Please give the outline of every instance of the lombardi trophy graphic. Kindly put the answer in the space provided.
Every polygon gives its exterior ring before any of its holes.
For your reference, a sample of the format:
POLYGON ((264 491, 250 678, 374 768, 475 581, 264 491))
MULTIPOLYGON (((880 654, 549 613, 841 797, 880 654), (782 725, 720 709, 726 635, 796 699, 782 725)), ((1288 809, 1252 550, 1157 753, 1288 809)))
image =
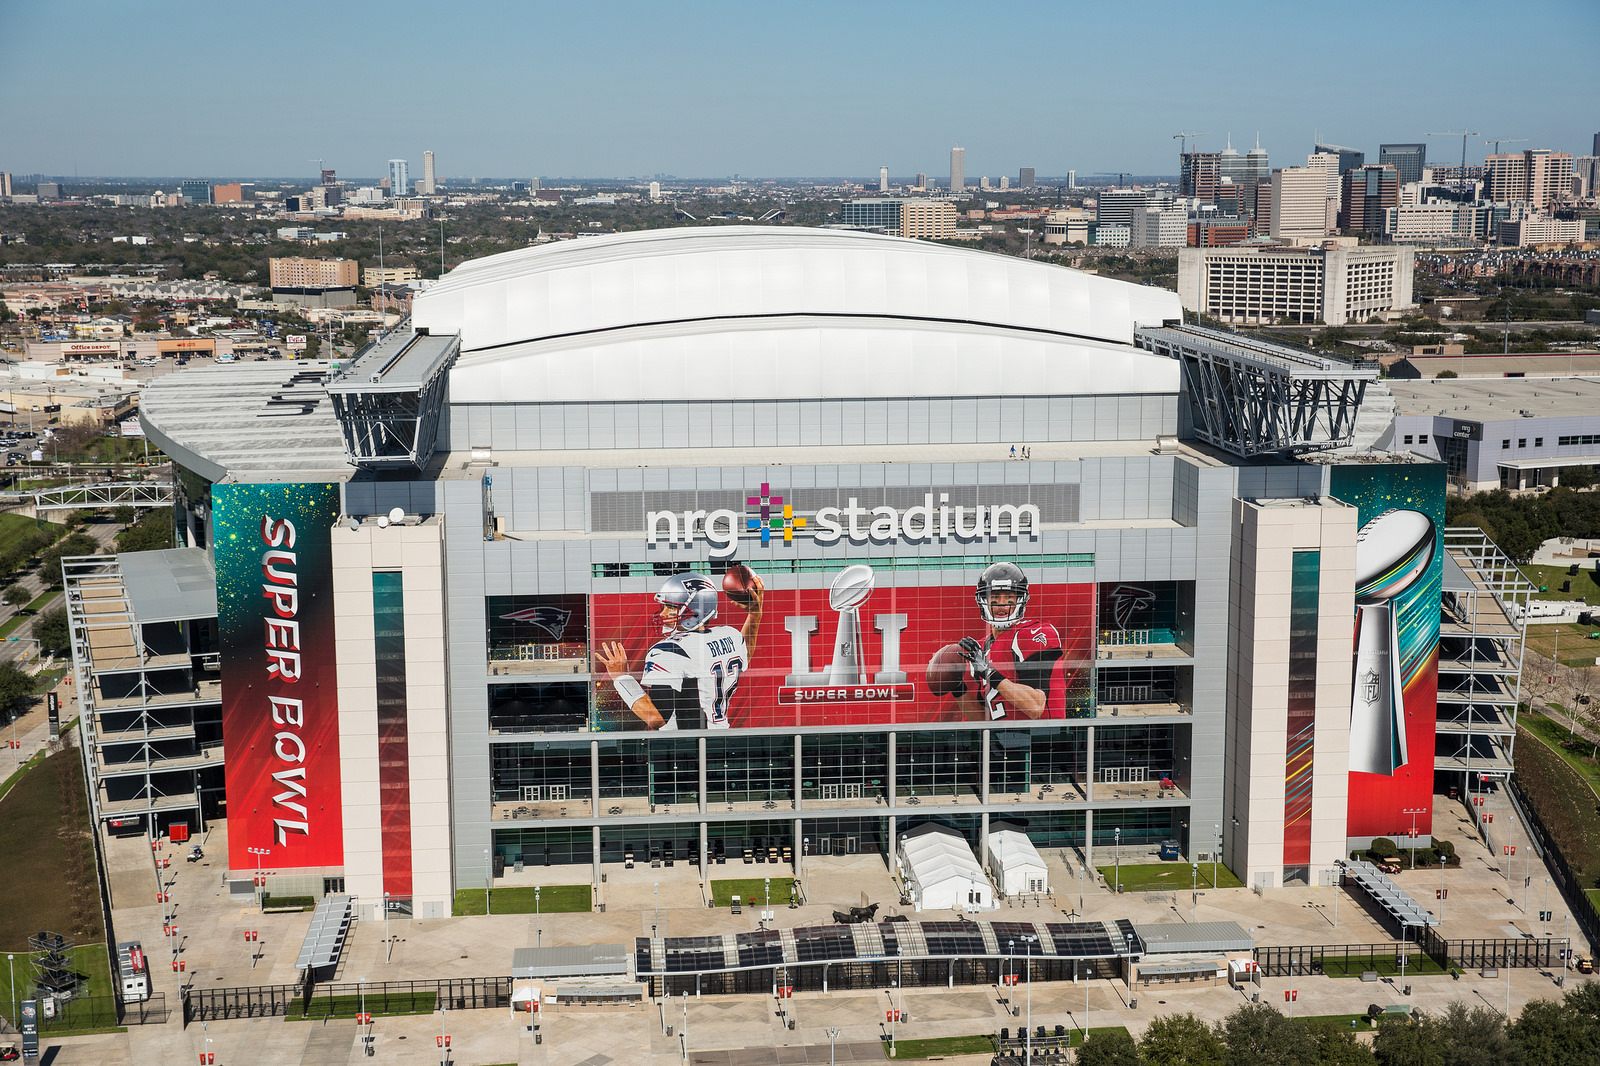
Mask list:
POLYGON ((830 685, 861 685, 867 682, 864 658, 862 654, 859 609, 874 589, 874 574, 869 566, 858 564, 847 567, 831 583, 829 591, 829 606, 838 613, 839 618, 832 660, 827 670, 826 683, 830 685))
POLYGON ((1362 527, 1357 536, 1355 586, 1357 619, 1352 708, 1350 727, 1350 770, 1389 776, 1407 762, 1405 713, 1403 703, 1402 653, 1397 626, 1398 598, 1425 573, 1434 555, 1435 527, 1429 516, 1414 510, 1395 509, 1384 512, 1362 527))

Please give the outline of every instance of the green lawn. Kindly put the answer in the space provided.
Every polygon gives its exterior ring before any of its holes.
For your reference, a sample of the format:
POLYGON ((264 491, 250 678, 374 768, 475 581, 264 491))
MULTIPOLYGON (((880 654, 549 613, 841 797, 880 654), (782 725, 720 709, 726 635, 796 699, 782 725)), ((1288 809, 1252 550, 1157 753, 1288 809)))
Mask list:
POLYGON ((405 994, 389 994, 386 998, 375 993, 365 995, 317 996, 312 999, 309 1013, 303 1016, 292 1010, 285 1018, 289 1021, 319 1021, 329 1018, 353 1019, 362 1009, 375 1016, 402 1016, 431 1014, 437 1007, 437 993, 433 991, 417 991, 405 994))
POLYGON ((5 903, 0 908, 0 952, 26 951, 28 936, 46 929, 85 943, 104 939, 80 757, 76 749, 69 748, 47 758, 18 781, 0 803, 0 856, 4 856, 6 875, 5 903))
POLYGON ((1535 599, 1558 600, 1580 600, 1588 604, 1600 604, 1600 587, 1592 560, 1580 563, 1578 575, 1569 575, 1567 565, 1523 565, 1521 569, 1525 575, 1540 591, 1535 594, 1535 599), (1570 590, 1566 592, 1561 591, 1564 582, 1570 583, 1570 590))
MULTIPOLYGON (((1122 891, 1167 891, 1190 890, 1193 881, 1191 863, 1180 862, 1121 864, 1119 874, 1115 864, 1097 867, 1108 885, 1120 883, 1122 891)), ((1217 864, 1217 886, 1212 884, 1212 863, 1203 861, 1198 864, 1198 886, 1202 889, 1243 887, 1243 883, 1225 865, 1217 864)))
MULTIPOLYGON (((46 1036, 73 1034, 80 1035, 97 1032, 120 1032, 111 984, 110 967, 104 943, 75 945, 68 953, 75 971, 86 978, 57 1020, 43 1024, 42 1031, 46 1036)), ((32 964, 28 956, 19 952, 15 964, 16 983, 15 996, 20 1001, 34 995, 32 964)), ((12 992, 10 977, 11 967, 0 969, 0 1011, 9 1012, 12 992)))
POLYGON ((61 595, 61 590, 46 590, 27 604, 22 610, 36 614, 43 610, 49 603, 61 595))
MULTIPOLYGON (((993 1038, 983 1035, 938 1038, 895 1040, 896 1059, 925 1059, 937 1056, 964 1054, 993 1054, 995 1048, 993 1038)), ((888 1058, 888 1042, 883 1042, 884 1056, 888 1058)))
POLYGON ((11 618, 0 624, 0 638, 8 637, 29 620, 30 615, 20 612, 11 618))
POLYGON ((1357 1014, 1307 1015, 1295 1015, 1292 1020, 1300 1023, 1311 1024, 1326 1024, 1343 1029, 1355 1029, 1359 1030, 1371 1028, 1365 1013, 1357 1014))
POLYGON ((1556 658, 1559 652, 1559 662, 1568 666, 1583 667, 1595 665, 1595 658, 1600 655, 1600 640, 1590 640, 1588 635, 1600 631, 1600 626, 1581 626, 1574 623, 1542 623, 1527 627, 1526 643, 1528 648, 1547 658, 1556 658))
POLYGON ((36 753, 24 762, 0 784, 0 799, 4 798, 19 781, 30 771, 39 765, 45 757, 45 753, 41 751, 36 753))
POLYGON ((755 878, 713 880, 710 883, 712 903, 718 907, 731 906, 731 897, 737 895, 741 897, 742 905, 746 907, 764 905, 768 898, 774 906, 786 906, 790 901, 793 889, 793 877, 778 876, 769 879, 755 878), (767 886, 770 881, 770 898, 767 894, 767 886))
MULTIPOLYGON (((1352 956, 1348 958, 1324 958, 1323 971, 1326 976, 1337 978, 1359 978, 1363 972, 1374 971, 1381 976, 1400 976, 1396 953, 1374 956, 1352 956)), ((1425 954, 1418 952, 1408 955, 1405 970, 1407 976, 1437 975, 1447 973, 1447 969, 1425 954)))
POLYGON ((1539 736, 1524 725, 1520 727, 1516 758, 1518 782, 1570 866, 1583 882, 1591 884, 1600 871, 1600 818, 1590 780, 1580 771, 1568 752, 1560 751, 1541 741, 1539 736))
MULTIPOLYGON (((534 888, 523 886, 491 889, 491 912, 497 914, 531 914, 538 913, 589 912, 593 908, 592 885, 542 885, 536 897, 534 888)), ((462 889, 457 892, 453 904, 453 916, 485 915, 485 897, 482 889, 462 889)))
POLYGON ((1553 750, 1588 783, 1590 789, 1600 798, 1600 765, 1593 757, 1594 746, 1580 738, 1574 738, 1569 730, 1553 720, 1535 712, 1528 712, 1519 716, 1519 723, 1548 747, 1553 750))

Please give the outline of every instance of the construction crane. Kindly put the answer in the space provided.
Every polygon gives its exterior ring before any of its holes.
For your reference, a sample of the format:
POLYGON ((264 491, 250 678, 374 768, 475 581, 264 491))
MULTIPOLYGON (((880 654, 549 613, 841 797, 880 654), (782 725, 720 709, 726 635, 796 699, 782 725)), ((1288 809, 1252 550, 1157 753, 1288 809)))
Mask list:
POLYGON ((1425 135, 1431 137, 1451 137, 1460 136, 1462 140, 1461 162, 1458 180, 1458 188, 1464 192, 1466 185, 1466 155, 1468 138, 1472 136, 1478 136, 1480 132, 1463 129, 1456 131, 1432 132, 1425 135))
POLYGON ((1187 143, 1188 139, 1205 135, 1205 131, 1179 131, 1171 136, 1171 139, 1180 139, 1180 154, 1187 154, 1187 143))
POLYGON ((1500 146, 1505 143, 1527 143, 1528 139, 1524 138, 1492 138, 1482 142, 1487 145, 1493 145, 1494 150, 1494 154, 1500 154, 1500 146))

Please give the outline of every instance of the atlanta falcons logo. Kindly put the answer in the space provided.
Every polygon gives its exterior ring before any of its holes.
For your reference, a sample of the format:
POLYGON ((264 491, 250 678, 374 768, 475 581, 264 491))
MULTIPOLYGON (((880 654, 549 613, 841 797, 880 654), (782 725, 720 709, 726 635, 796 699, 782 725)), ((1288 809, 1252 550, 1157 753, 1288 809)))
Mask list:
POLYGON ((1155 596, 1153 592, 1147 589, 1130 585, 1118 585, 1110 594, 1113 615, 1118 628, 1125 628, 1137 612, 1150 608, 1154 604, 1155 596))
POLYGON ((541 605, 501 615, 500 619, 522 623, 543 631, 553 639, 559 640, 565 632, 571 617, 571 611, 548 605, 541 605))

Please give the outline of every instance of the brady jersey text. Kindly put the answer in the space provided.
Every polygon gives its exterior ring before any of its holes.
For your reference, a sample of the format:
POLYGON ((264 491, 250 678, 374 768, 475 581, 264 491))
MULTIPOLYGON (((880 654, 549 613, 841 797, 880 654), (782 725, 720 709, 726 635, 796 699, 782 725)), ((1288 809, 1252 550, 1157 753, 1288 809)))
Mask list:
MULTIPOLYGON (((986 643, 985 652, 993 666, 1008 679, 1045 692, 1046 704, 1041 719, 1066 719, 1066 683, 1064 675, 1063 645, 1058 630, 1046 621, 1023 621, 1014 627, 1000 631, 986 643)), ((991 719, 1007 717, 1010 712, 996 687, 984 683, 979 686, 991 719)))
POLYGON ((728 728, 728 708, 741 675, 749 660, 742 632, 729 626, 715 626, 702 632, 679 632, 658 640, 647 653, 641 682, 665 721, 662 729, 728 728))

